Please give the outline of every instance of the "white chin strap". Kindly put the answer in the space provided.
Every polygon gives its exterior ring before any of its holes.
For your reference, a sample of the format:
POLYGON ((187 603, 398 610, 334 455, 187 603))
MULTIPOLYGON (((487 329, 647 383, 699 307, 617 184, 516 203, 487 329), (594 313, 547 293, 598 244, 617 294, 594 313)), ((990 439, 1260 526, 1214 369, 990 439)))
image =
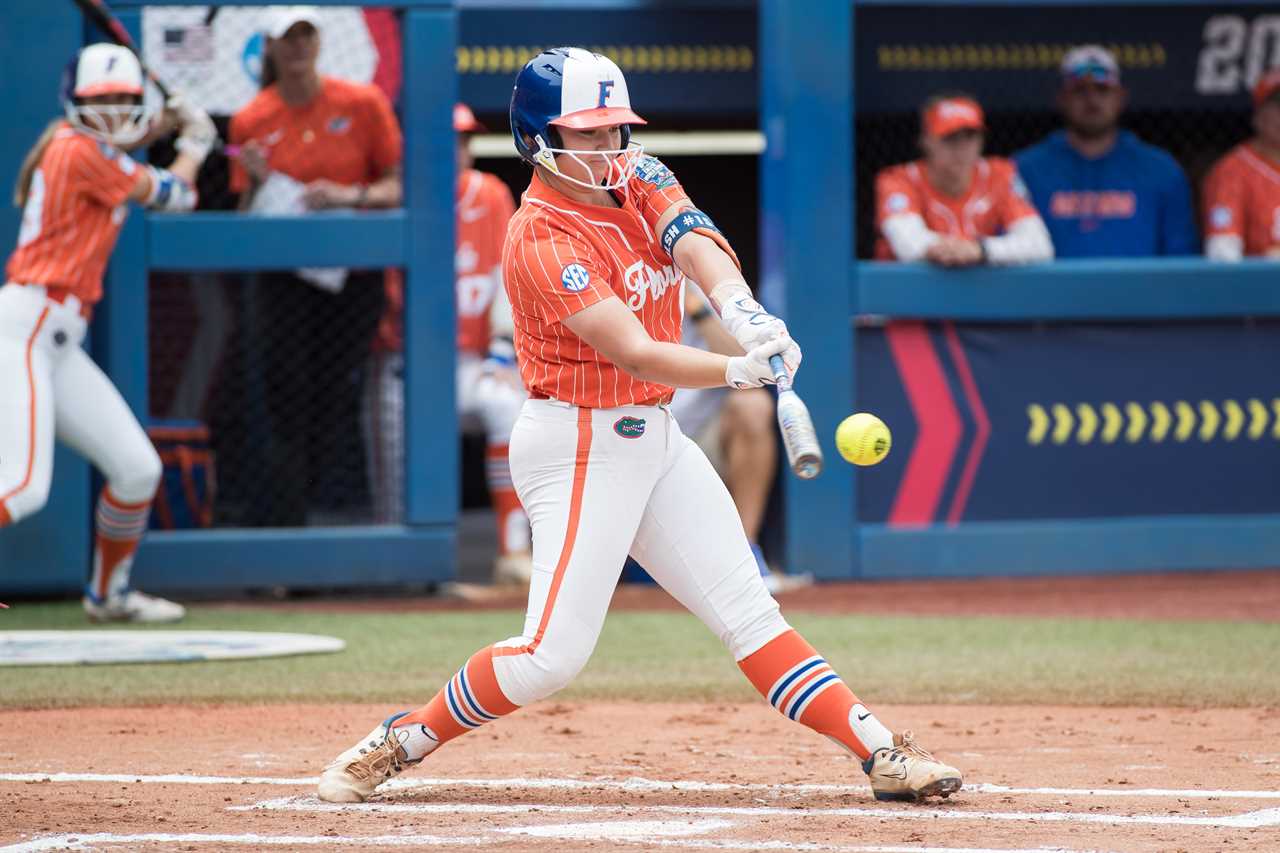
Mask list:
POLYGON ((634 175, 638 161, 643 152, 643 146, 637 142, 632 142, 624 149, 596 151, 578 151, 547 147, 540 136, 535 140, 538 147, 534 155, 535 162, 552 172, 561 179, 587 189, 615 190, 625 187, 634 175), (603 181, 597 184, 582 180, 564 173, 557 164, 556 155, 566 155, 587 172, 593 172, 586 158, 601 157, 607 162, 608 170, 603 181))
POLYGON ((149 114, 145 104, 91 105, 67 104, 66 117, 71 124, 89 135, 115 146, 126 147, 139 141, 146 135, 149 125, 149 114))

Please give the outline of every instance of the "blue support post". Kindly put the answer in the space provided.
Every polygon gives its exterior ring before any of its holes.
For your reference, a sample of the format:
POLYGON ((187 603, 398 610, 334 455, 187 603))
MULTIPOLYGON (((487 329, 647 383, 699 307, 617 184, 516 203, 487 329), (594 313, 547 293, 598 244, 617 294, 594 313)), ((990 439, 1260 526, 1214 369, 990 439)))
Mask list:
MULTIPOLYGON (((48 122, 59 115, 58 82, 67 60, 82 43, 83 29, 80 17, 69 13, 70 6, 37 0, 9 0, 0 14, 0 56, 4 57, 6 72, 0 74, 0 100, 11 106, 0 141, 0 188, 5 202, 0 203, 0 263, 13 251, 22 212, 7 201, 21 162, 48 122)), ((48 502, 40 513, 0 532, 0 601, 18 595, 46 595, 79 589, 84 582, 89 548, 88 504, 89 496, 89 469, 85 462, 61 445, 55 450, 52 486, 48 502)))
MULTIPOLYGON (((148 229, 144 212, 133 205, 121 231, 103 283, 103 299, 96 308, 91 339, 91 351, 98 364, 111 379, 136 416, 145 423, 149 414, 148 371, 148 229)), ((137 42, 141 40, 141 11, 135 9, 117 10, 116 16, 137 42)), ((90 31, 90 40, 103 38, 95 31, 90 31)), ((133 155, 141 159, 141 151, 133 155)))
POLYGON ((763 298, 769 306, 783 312, 791 332, 804 349, 805 361, 796 386, 811 411, 829 467, 817 480, 802 482, 787 474, 787 566, 793 571, 810 571, 820 578, 846 578, 859 572, 853 525, 855 518, 854 477, 834 449, 834 427, 853 410, 853 343, 850 319, 855 312, 850 289, 843 286, 851 262, 853 185, 852 162, 852 3, 847 0, 762 0, 760 11, 761 119, 767 146, 761 161, 763 298))
POLYGON ((404 329, 405 351, 406 523, 410 525, 455 521, 458 510, 458 434, 455 414, 454 231, 455 156, 451 109, 456 97, 455 53, 456 13, 452 8, 431 10, 409 9, 404 14, 404 38, 405 204, 408 216, 404 329), (432 483, 449 484, 449 488, 430 488, 432 483))

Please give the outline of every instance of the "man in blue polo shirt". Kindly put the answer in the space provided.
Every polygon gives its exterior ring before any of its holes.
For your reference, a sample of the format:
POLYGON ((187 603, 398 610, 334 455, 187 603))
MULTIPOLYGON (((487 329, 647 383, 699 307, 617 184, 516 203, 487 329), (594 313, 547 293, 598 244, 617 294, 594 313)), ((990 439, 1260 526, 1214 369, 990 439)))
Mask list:
POLYGON ((1061 65, 1061 87, 1056 100, 1066 127, 1015 156, 1017 167, 1051 234, 1057 257, 1110 257, 1199 254, 1200 249, 1188 183, 1178 164, 1166 151, 1144 143, 1130 132, 1118 129, 1118 119, 1126 104, 1127 92, 1121 84, 1119 67, 1109 50, 1091 45, 1069 50, 1061 65))

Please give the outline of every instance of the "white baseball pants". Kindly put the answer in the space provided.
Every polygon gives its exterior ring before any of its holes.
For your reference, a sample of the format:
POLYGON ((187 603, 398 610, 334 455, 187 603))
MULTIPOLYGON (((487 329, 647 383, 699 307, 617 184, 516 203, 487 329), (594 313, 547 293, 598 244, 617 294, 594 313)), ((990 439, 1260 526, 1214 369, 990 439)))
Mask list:
POLYGON ((113 496, 125 504, 151 501, 161 476, 162 464, 143 428, 112 383, 80 347, 88 327, 74 296, 61 303, 50 300, 42 286, 7 284, 0 288, 0 521, 15 522, 35 513, 45 505, 50 488, 55 435, 100 469, 113 496))
POLYGON ((627 553, 632 554, 661 585, 708 626, 740 661, 789 629, 761 578, 731 496, 700 449, 683 434, 667 407, 582 408, 552 400, 527 400, 512 432, 510 459, 514 484, 532 525, 534 568, 523 635, 497 644, 493 660, 497 682, 510 702, 522 706, 545 697, 568 684, 592 654, 627 553))

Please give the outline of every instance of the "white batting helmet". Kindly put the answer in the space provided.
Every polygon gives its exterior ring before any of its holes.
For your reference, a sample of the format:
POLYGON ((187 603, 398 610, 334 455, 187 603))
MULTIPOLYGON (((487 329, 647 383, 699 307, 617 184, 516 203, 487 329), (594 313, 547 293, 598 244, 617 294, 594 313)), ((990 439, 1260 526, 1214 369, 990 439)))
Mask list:
POLYGON ((62 101, 69 122, 86 133, 114 145, 127 146, 140 140, 146 134, 150 117, 144 103, 144 78, 138 58, 127 48, 115 44, 100 43, 87 46, 78 52, 64 75, 62 101), (87 104, 84 100, 109 95, 126 95, 136 98, 135 103, 113 104, 87 104))

